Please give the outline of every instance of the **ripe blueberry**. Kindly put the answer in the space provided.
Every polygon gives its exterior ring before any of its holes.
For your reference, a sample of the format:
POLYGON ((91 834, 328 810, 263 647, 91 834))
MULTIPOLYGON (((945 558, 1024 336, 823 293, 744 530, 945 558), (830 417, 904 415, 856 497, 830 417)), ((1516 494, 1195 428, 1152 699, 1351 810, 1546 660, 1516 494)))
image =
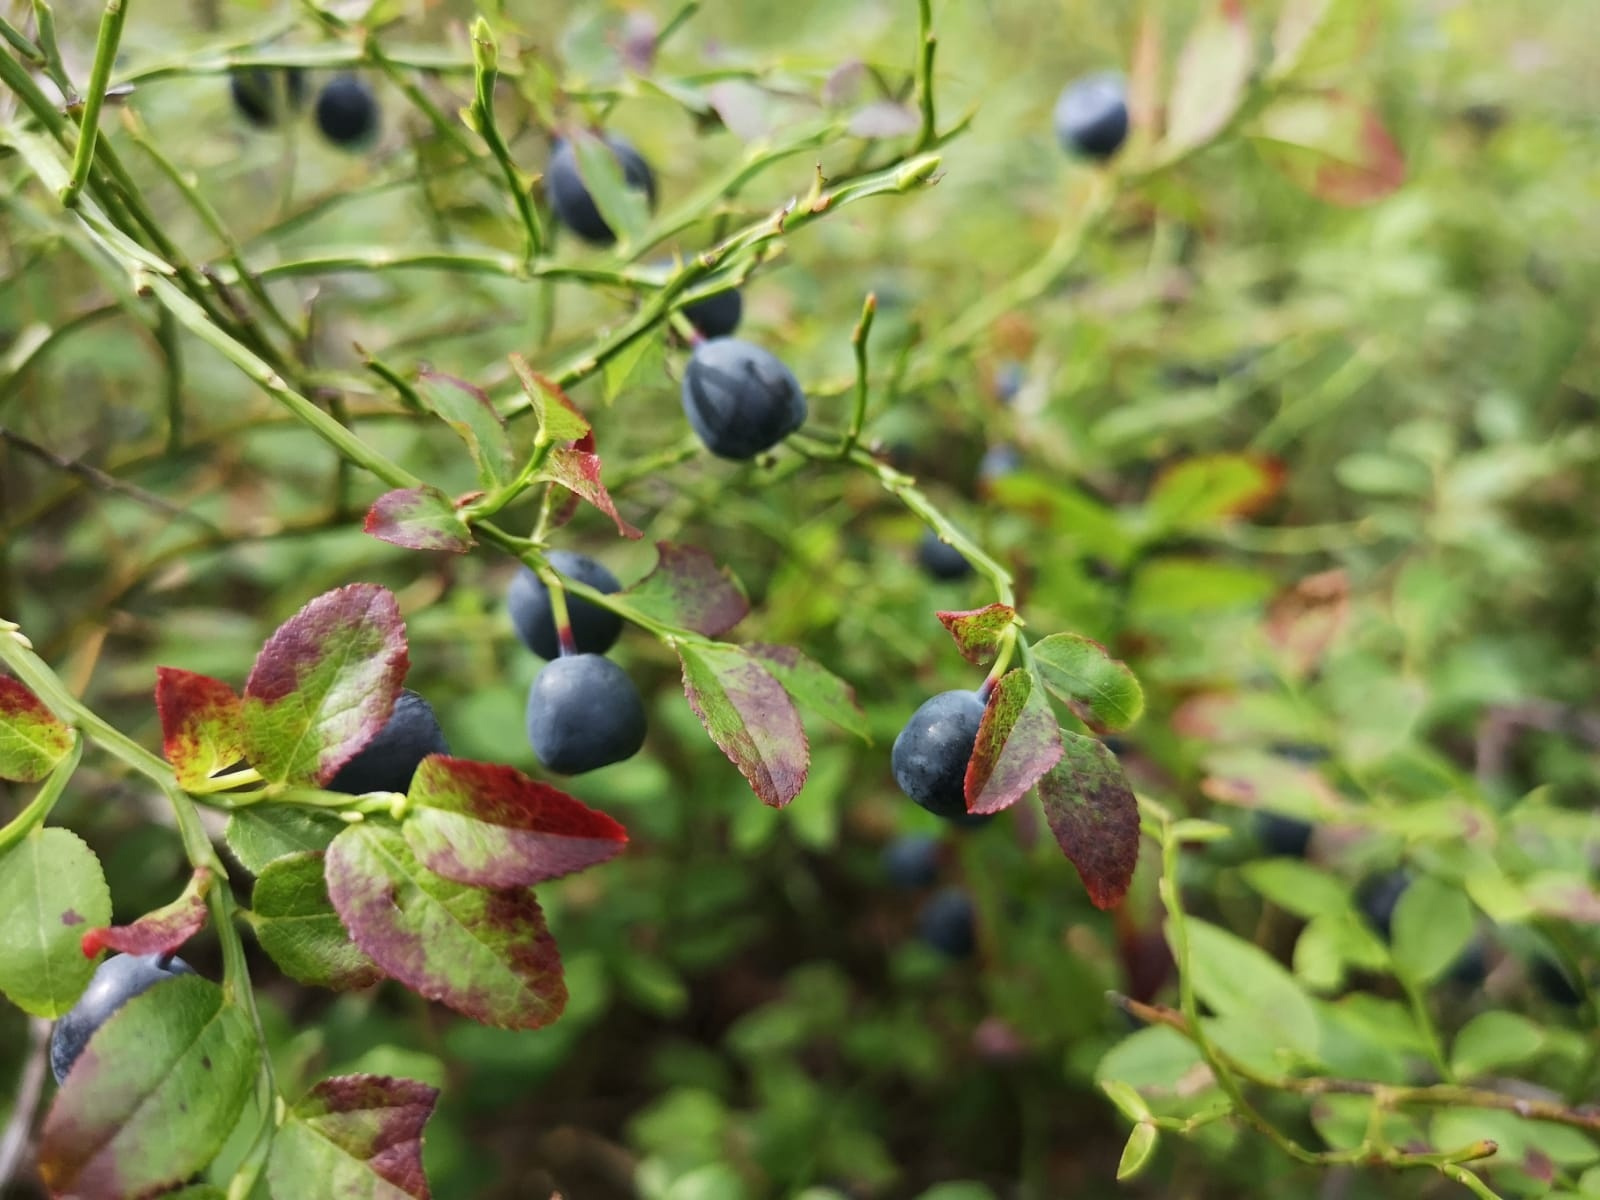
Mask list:
POLYGON ((1300 819, 1260 809, 1255 815, 1255 829, 1256 835, 1264 850, 1271 856, 1301 858, 1305 857, 1313 831, 1311 824, 1300 819))
POLYGON ((891 883, 901 888, 919 888, 931 886, 938 877, 941 841, 937 838, 923 834, 906 834, 896 838, 885 847, 882 857, 884 871, 891 883))
POLYGON ((918 560, 923 569, 935 579, 948 581, 965 578, 972 573, 972 567, 959 551, 939 538, 932 530, 925 530, 918 546, 918 560))
MULTIPOLYGON (((555 659, 561 653, 548 590, 532 569, 523 567, 512 580, 507 597, 511 620, 518 637, 534 653, 543 659, 555 659)), ((603 654, 615 643, 622 629, 622 618, 617 614, 569 593, 566 598, 570 625, 579 653, 603 654)), ((617 593, 621 587, 619 580, 601 562, 581 553, 556 550, 548 553, 548 561, 558 572, 607 594, 617 593)))
POLYGON ((1053 115, 1056 135, 1063 148, 1072 153, 1099 160, 1109 159, 1124 144, 1129 128, 1125 81, 1118 73, 1106 72, 1083 77, 1069 84, 1060 94, 1053 115))
POLYGON ((683 314, 703 337, 711 339, 728 337, 736 330, 742 317, 742 296, 737 288, 729 288, 684 305, 682 309, 683 314))
POLYGON ((74 1007, 55 1024, 50 1045, 50 1066, 57 1082, 62 1082, 92 1036, 108 1018, 130 999, 179 974, 193 974, 192 968, 180 958, 166 955, 119 955, 107 957, 95 971, 87 988, 74 1007))
POLYGON ((377 101, 370 87, 362 80, 352 74, 340 74, 325 84, 317 99, 314 113, 319 129, 328 140, 341 148, 353 150, 363 147, 377 135, 379 116, 377 101))
POLYGON ((969 957, 976 948, 975 914, 972 902, 963 889, 948 886, 934 894, 923 907, 918 918, 919 933, 924 942, 949 957, 959 959, 969 957))
POLYGON ((1017 473, 1023 468, 1023 456, 1017 448, 1009 444, 1001 443, 988 448, 980 461, 978 469, 978 481, 981 486, 987 486, 1004 477, 1017 473))
MULTIPOLYGON (((581 174, 576 153, 571 140, 561 139, 556 144, 546 169, 545 188, 552 210, 559 221, 588 242, 604 245, 615 241, 615 234, 602 215, 581 174)), ((609 134, 602 139, 612 152, 630 189, 644 192, 648 202, 653 205, 655 197, 655 184, 652 170, 633 145, 619 135, 609 134)))
POLYGON ((619 666, 598 654, 580 654, 554 659, 539 672, 530 689, 527 708, 527 731, 533 750, 546 769, 561 774, 577 774, 625 760, 641 749, 647 729, 644 705, 634 683, 619 666))
POLYGON ((272 128, 286 111, 299 109, 304 102, 305 84, 304 70, 297 67, 279 71, 262 67, 240 69, 229 75, 230 93, 235 107, 250 124, 258 128, 272 128))
POLYGON ((937 815, 950 819, 968 817, 963 781, 985 707, 985 699, 975 691, 955 690, 935 695, 919 707, 897 737, 892 748, 891 759, 896 782, 913 801, 937 815))
POLYGON ((738 339, 715 338, 696 345, 682 380, 682 404, 694 432, 712 453, 727 459, 745 460, 767 450, 801 427, 807 414, 807 402, 799 384, 787 367, 769 351, 738 339))
POLYGON ((372 792, 406 792, 421 760, 431 754, 449 754, 449 748, 432 708, 424 698, 409 689, 401 691, 388 721, 368 743, 340 768, 333 778, 324 786, 326 790, 354 795, 372 792))

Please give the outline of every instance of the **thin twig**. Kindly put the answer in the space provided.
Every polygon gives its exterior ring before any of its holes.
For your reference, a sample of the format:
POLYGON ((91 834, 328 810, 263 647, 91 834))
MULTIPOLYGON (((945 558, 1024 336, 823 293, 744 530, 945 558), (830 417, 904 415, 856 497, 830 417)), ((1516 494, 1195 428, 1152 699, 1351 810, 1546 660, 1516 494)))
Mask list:
POLYGON ((43 1091, 51 1026, 46 1020, 35 1018, 29 1021, 29 1044, 9 1119, 0 1139, 0 1191, 16 1179, 29 1146, 32 1123, 43 1091))

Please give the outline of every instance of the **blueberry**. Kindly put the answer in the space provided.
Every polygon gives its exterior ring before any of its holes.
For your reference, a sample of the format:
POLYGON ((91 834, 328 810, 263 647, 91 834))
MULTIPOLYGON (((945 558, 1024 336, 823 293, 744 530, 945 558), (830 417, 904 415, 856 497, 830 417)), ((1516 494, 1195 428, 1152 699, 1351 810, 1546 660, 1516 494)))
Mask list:
POLYGON ((1531 960, 1528 970, 1529 976, 1541 994, 1551 1002, 1564 1007, 1575 1008, 1583 1002, 1583 991, 1554 958, 1540 953, 1531 960))
POLYGON ((341 148, 354 150, 369 144, 376 136, 379 120, 377 101, 370 87, 362 80, 352 74, 340 74, 325 84, 316 101, 315 116, 319 129, 328 140, 341 148))
POLYGON ((449 748, 432 708, 424 698, 409 689, 401 691, 388 721, 370 741, 338 770, 334 777, 323 786, 326 790, 354 795, 372 792, 407 792, 418 765, 429 754, 449 754, 449 748))
POLYGON ((527 726, 530 742, 541 763, 549 770, 561 774, 577 774, 625 760, 641 749, 647 731, 644 704, 633 682, 619 666, 598 654, 580 654, 556 659, 540 670, 530 689, 527 710, 527 726))
MULTIPOLYGON (((580 237, 592 243, 604 245, 615 241, 615 234, 602 215, 581 174, 576 153, 570 140, 557 141, 546 169, 545 188, 553 212, 557 219, 580 237)), ((632 144, 619 135, 609 134, 602 138, 615 157, 628 187, 645 193, 648 203, 654 204, 655 184, 652 170, 632 144)))
POLYGON ((934 894, 923 907, 918 918, 918 928, 922 940, 948 957, 959 959, 970 957, 976 948, 975 912, 971 899, 963 890, 955 887, 947 887, 934 894))
POLYGON ((253 67, 232 72, 229 77, 230 94, 237 110, 253 126, 264 129, 275 126, 286 111, 297 110, 303 105, 305 89, 304 70, 296 67, 280 71, 262 67, 253 67))
POLYGON ((884 871, 891 883, 901 888, 919 888, 931 886, 938 878, 941 843, 939 839, 925 834, 906 834, 896 838, 883 850, 882 861, 884 871))
POLYGON ((989 447, 980 461, 978 469, 978 480, 981 485, 989 485, 1000 479, 1018 472, 1023 468, 1023 458, 1021 453, 1016 447, 1002 443, 989 447))
POLYGON ((1411 874, 1401 868, 1372 878, 1361 887, 1358 894, 1358 903, 1366 918, 1387 942, 1391 939, 1393 915, 1400 898, 1411 883, 1411 874))
MULTIPOLYGON (((555 659, 561 653, 547 588, 531 569, 523 567, 513 579, 507 594, 508 608, 513 626, 519 638, 532 652, 544 659, 555 659)), ((569 593, 566 598, 569 620, 578 651, 587 654, 604 654, 617 640, 624 623, 618 614, 569 593)), ((555 549, 547 554, 548 561, 558 572, 609 595, 621 589, 620 581, 601 563, 585 554, 555 549)))
POLYGON ((1314 828, 1311 824, 1300 819, 1273 812, 1262 810, 1255 814, 1255 830, 1257 838, 1266 852, 1272 856, 1299 858, 1305 857, 1314 828))
POLYGON ((801 427, 807 414, 807 402, 799 384, 787 367, 767 350, 738 339, 718 338, 701 342, 693 351, 682 381, 682 404, 694 432, 712 453, 727 459, 746 460, 771 448, 801 427))
POLYGON ((919 707, 893 743, 891 758, 896 782, 913 801, 937 815, 950 819, 968 817, 963 781, 985 707, 985 699, 975 691, 953 690, 935 695, 919 707))
POLYGON ((731 288, 712 294, 683 306, 682 313, 704 338, 727 338, 736 330, 742 317, 742 296, 738 289, 731 288))
POLYGON ((918 561, 922 568, 935 579, 949 581, 965 578, 972 573, 972 567, 960 552, 942 540, 931 530, 925 530, 918 545, 918 561))
POLYGON ((1010 405, 1020 391, 1025 381, 1025 371, 1021 364, 1009 360, 999 368, 994 377, 994 391, 997 401, 1003 405, 1010 405))
POLYGON ((193 974, 192 968, 179 957, 152 955, 113 955, 104 960, 95 971, 87 988, 74 1007, 55 1023, 50 1046, 50 1066, 57 1082, 62 1082, 92 1036, 109 1017, 133 997, 178 974, 193 974))
POLYGON ((1109 159, 1124 144, 1129 128, 1125 81, 1122 76, 1112 71, 1083 77, 1071 83, 1062 91, 1054 109, 1054 127, 1059 143, 1069 152, 1099 160, 1109 159))

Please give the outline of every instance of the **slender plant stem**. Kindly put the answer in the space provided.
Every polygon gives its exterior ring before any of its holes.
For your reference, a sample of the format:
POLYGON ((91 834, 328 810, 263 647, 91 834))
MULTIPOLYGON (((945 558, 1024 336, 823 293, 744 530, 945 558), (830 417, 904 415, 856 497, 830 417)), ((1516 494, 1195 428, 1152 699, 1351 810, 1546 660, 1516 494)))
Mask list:
POLYGON ((84 96, 78 141, 69 181, 59 194, 62 205, 69 210, 75 208, 88 178, 95 154, 99 119, 127 13, 126 0, 107 0, 102 16, 88 90, 84 96))

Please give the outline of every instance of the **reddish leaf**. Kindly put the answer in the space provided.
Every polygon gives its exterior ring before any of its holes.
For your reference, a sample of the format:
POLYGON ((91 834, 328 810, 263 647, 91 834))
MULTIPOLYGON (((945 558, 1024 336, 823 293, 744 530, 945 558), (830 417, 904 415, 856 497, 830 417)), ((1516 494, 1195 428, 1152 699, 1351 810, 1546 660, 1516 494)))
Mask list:
POLYGON ((479 480, 484 489, 492 490, 509 482, 514 476, 513 450, 503 421, 486 392, 465 380, 423 369, 419 374, 416 391, 423 403, 452 428, 465 444, 478 469, 479 480))
POLYGON ((1163 43, 1161 20, 1153 6, 1144 6, 1140 15, 1131 56, 1127 91, 1130 122, 1135 130, 1152 131, 1157 128, 1160 108, 1163 43))
POLYGON ((129 925, 94 928, 82 934, 81 945, 84 957, 92 958, 106 948, 133 955, 172 954, 205 925, 207 914, 205 897, 213 882, 212 871, 200 866, 194 872, 183 894, 173 902, 149 913, 129 925))
POLYGON ((1299 187, 1325 202, 1353 208, 1383 199, 1400 187, 1407 176, 1403 155, 1373 110, 1336 91, 1282 97, 1271 104, 1263 113, 1251 137, 1263 157, 1299 187))
POLYGON ((1115 755, 1097 740, 1063 731, 1061 735, 1064 752, 1062 759, 1038 784, 1048 825, 1065 854, 1079 872, 1092 902, 1101 909, 1114 907, 1127 892, 1139 856, 1139 817, 1135 796, 1115 755))
POLYGON ((701 549, 657 542, 658 563, 650 574, 620 594, 633 610, 665 624, 715 638, 733 629, 751 609, 742 588, 726 569, 718 567, 711 555, 701 549))
POLYGON ((889 100, 878 100, 863 106, 851 115, 847 124, 848 133, 858 138, 875 139, 904 136, 917 131, 920 124, 919 116, 909 105, 889 100))
POLYGON ((798 713, 784 688, 756 659, 734 646, 677 645, 682 666, 686 698, 714 741, 742 773, 763 802, 774 807, 784 807, 801 791, 809 769, 809 746, 798 713))
POLYGON ((374 584, 353 584, 319 596, 278 628, 259 653, 245 688, 243 711, 245 740, 251 763, 266 779, 326 782, 382 728, 390 716, 409 663, 403 625, 395 598, 388 590, 374 584))
POLYGON ((642 532, 621 518, 600 477, 601 469, 601 458, 590 449, 581 448, 587 443, 592 446, 592 435, 588 435, 573 448, 559 448, 551 451, 538 477, 560 484, 613 519, 621 536, 633 539, 642 538, 642 532))
POLYGON ((1337 821, 1349 804, 1315 767, 1272 753, 1241 750, 1216 752, 1208 756, 1205 765, 1209 772, 1200 783, 1200 792, 1212 800, 1246 808, 1270 807, 1274 810, 1319 821, 1337 821))
POLYGON ((72 744, 72 732, 24 684, 8 676, 0 676, 0 778, 22 782, 36 782, 45 778, 67 754, 72 744))
POLYGON ((530 886, 579 871, 614 857, 628 841, 623 825, 548 784, 537 782, 510 767, 433 754, 422 762, 408 792, 409 811, 402 830, 422 865, 447 879, 484 887, 530 886))
POLYGON ((591 426, 578 408, 554 381, 534 371, 520 354, 511 354, 509 360, 535 415, 542 444, 556 444, 575 443, 591 434, 591 426))
POLYGON ((469 527, 460 512, 444 493, 430 486, 393 490, 379 497, 368 510, 363 531, 381 540, 408 549, 466 554, 476 544, 469 527))
POLYGON ((163 749, 181 787, 192 788, 245 758, 241 699, 228 684, 214 678, 174 668, 157 667, 156 702, 163 733, 163 749))
POLYGON ((995 602, 981 609, 962 611, 939 611, 936 615, 953 637, 962 656, 976 666, 987 667, 993 663, 1003 637, 1015 621, 1015 610, 1007 605, 995 602))
POLYGON ((1349 579, 1344 569, 1335 569, 1306 577, 1271 602, 1266 616, 1266 634, 1268 641, 1281 655, 1292 678, 1303 679, 1319 665, 1329 648, 1345 627, 1349 614, 1349 579))
POLYGON ((438 1089, 418 1081, 371 1075, 347 1075, 322 1080, 294 1106, 274 1140, 267 1176, 275 1200, 295 1200, 316 1195, 369 1197, 375 1200, 393 1200, 400 1195, 427 1200, 430 1194, 422 1159, 422 1135, 437 1101, 438 1089))
POLYGON ((871 742, 865 726, 865 717, 852 686, 793 646, 753 643, 743 647, 747 652, 757 657, 798 704, 822 716, 841 728, 871 742))
POLYGON ((1254 47, 1251 31, 1243 13, 1240 0, 1219 0, 1212 11, 1203 17, 1191 33, 1179 55, 1168 110, 1167 142, 1172 151, 1185 151, 1201 145, 1215 137, 1236 114, 1244 98, 1253 63, 1254 47))
POLYGON ((438 1001, 481 1023, 509 1029, 535 1029, 556 1020, 568 999, 558 949, 531 890, 523 888, 497 889, 473 887, 445 879, 418 863, 399 828, 369 819, 344 830, 327 850, 326 875, 330 900, 355 942, 384 972, 427 999, 438 1001))
POLYGON ((981 814, 997 813, 1017 802, 1061 759, 1063 752, 1060 731, 1043 689, 1035 687, 1031 673, 1021 668, 1007 672, 998 682, 988 700, 965 776, 965 793, 969 812, 981 814))

